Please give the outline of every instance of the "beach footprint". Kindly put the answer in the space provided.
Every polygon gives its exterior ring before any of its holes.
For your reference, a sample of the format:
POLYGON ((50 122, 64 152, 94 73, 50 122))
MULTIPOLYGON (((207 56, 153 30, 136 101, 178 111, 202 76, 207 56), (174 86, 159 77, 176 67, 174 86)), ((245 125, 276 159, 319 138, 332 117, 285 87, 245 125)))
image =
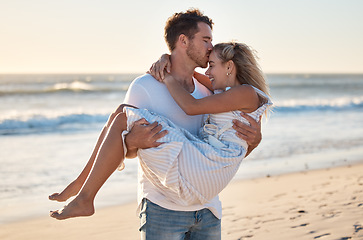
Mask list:
POLYGON ((330 233, 324 233, 326 234, 322 234, 314 237, 314 239, 318 239, 324 237, 329 236, 332 234, 330 233))
POLYGON ((354 231, 353 235, 356 237, 360 238, 362 237, 363 239, 363 226, 358 222, 353 225, 354 229, 354 231))

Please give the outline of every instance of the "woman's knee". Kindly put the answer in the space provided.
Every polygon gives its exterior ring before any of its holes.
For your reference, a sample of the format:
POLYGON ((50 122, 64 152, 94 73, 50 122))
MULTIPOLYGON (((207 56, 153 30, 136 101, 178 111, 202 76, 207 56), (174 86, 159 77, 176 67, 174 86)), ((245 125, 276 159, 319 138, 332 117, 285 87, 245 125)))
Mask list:
POLYGON ((137 107, 127 104, 120 104, 116 110, 115 113, 119 113, 124 112, 124 108, 126 107, 130 107, 135 108, 137 107))
POLYGON ((123 113, 124 108, 126 105, 124 104, 120 104, 122 105, 119 105, 117 109, 112 113, 110 115, 107 123, 107 127, 109 127, 115 119, 120 113, 123 113))
POLYGON ((127 126, 127 118, 126 113, 122 112, 115 114, 115 116, 112 122, 112 126, 115 127, 120 128, 122 130, 126 130, 127 126))
MULTIPOLYGON (((106 127, 109 127, 118 115, 124 113, 124 108, 126 107, 130 107, 137 108, 133 106, 128 104, 120 104, 114 112, 110 114, 106 127)), ((123 116, 126 117, 126 116, 127 115, 123 116)))

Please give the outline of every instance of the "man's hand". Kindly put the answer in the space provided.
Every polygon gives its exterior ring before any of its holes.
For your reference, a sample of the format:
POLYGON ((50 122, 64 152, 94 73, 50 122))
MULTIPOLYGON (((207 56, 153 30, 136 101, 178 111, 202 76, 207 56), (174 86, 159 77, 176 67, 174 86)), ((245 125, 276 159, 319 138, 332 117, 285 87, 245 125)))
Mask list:
POLYGON ((157 62, 153 63, 148 72, 150 74, 157 80, 161 82, 163 82, 163 81, 165 77, 165 71, 168 73, 170 73, 171 66, 170 55, 166 54, 163 54, 157 62))
POLYGON ((237 120, 233 121, 234 125, 233 127, 236 131, 236 135, 240 138, 246 141, 249 146, 248 149, 246 156, 255 148, 258 146, 262 139, 261 128, 261 119, 257 122, 251 117, 245 113, 241 113, 241 116, 245 118, 250 124, 250 126, 243 123, 237 120))
POLYGON ((125 137, 125 142, 128 154, 127 153, 127 157, 136 157, 136 153, 138 149, 145 149, 153 147, 159 147, 162 143, 156 141, 158 140, 167 134, 167 130, 162 131, 162 126, 156 122, 151 124, 144 119, 139 119, 141 120, 136 121, 133 126, 129 133, 125 137))

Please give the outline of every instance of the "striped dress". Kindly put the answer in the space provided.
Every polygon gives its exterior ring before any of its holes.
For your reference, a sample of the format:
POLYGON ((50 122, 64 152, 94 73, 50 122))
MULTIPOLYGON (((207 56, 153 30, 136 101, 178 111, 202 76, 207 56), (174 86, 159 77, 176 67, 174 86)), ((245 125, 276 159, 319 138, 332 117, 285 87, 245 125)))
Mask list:
MULTIPOLYGON (((140 165, 149 181, 162 193, 175 203, 181 205, 186 206, 194 204, 204 204, 221 192, 235 175, 247 151, 248 146, 246 142, 237 137, 233 128, 232 120, 237 119, 244 123, 249 124, 247 120, 240 116, 240 111, 234 111, 216 114, 205 115, 205 122, 200 131, 198 137, 184 129, 179 127, 166 118, 144 109, 126 108, 127 122, 127 130, 123 132, 123 136, 128 133, 132 127, 134 122, 144 117, 150 123, 156 121, 163 126, 163 130, 168 130, 168 134, 158 141, 164 143, 158 147, 138 150, 138 156, 140 161, 140 165)), ((260 97, 264 99, 264 103, 255 111, 248 114, 256 120, 262 115, 268 106, 272 104, 267 95, 258 89, 254 88, 260 97)))

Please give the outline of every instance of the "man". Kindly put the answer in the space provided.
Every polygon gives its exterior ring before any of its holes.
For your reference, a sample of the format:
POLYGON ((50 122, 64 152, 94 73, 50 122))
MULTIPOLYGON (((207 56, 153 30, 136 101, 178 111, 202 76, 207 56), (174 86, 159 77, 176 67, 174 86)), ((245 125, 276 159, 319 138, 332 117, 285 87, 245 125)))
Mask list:
MULTIPOLYGON (((204 205, 181 206, 172 202, 148 180, 142 168, 139 165, 138 184, 138 199, 141 225, 140 223, 141 239, 169 240, 178 239, 205 239, 212 240, 221 238, 221 204, 217 196, 204 205)), ((187 12, 176 13, 168 19, 165 28, 165 38, 171 52, 170 59, 172 63, 170 73, 187 90, 196 98, 202 98, 212 94, 206 87, 193 78, 194 69, 198 67, 207 68, 209 56, 213 47, 212 43, 212 20, 202 14, 197 10, 188 10, 187 12)), ((188 116, 178 106, 169 93, 165 85, 157 81, 150 75, 146 74, 134 80, 126 95, 124 103, 149 110, 158 114, 165 116, 181 127, 186 129, 195 135, 202 124, 202 116, 188 116)), ((167 132, 160 132, 161 128, 157 123, 148 123, 144 120, 139 120, 133 127, 125 139, 128 157, 136 156, 137 148, 145 148, 159 146, 157 140, 167 132)), ((249 152, 256 147, 261 139, 259 124, 248 118, 252 127, 244 126, 239 123, 235 125, 238 135, 249 143, 249 152)))

